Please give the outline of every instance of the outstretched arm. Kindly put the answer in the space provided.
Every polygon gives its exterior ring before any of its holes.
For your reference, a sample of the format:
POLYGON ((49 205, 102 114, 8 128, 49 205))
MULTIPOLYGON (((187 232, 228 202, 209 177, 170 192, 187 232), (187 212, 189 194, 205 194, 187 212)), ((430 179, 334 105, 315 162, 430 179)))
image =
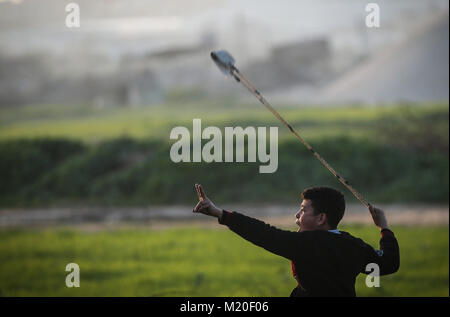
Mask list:
POLYGON ((200 200, 193 210, 193 212, 200 213, 218 218, 220 224, 226 225, 234 232, 243 238, 252 243, 265 249, 270 252, 292 260, 298 257, 300 253, 311 244, 303 240, 308 239, 309 235, 290 231, 282 230, 265 223, 257 219, 252 218, 236 212, 229 212, 215 206, 209 198, 205 194, 201 186, 196 184, 197 192, 200 200))

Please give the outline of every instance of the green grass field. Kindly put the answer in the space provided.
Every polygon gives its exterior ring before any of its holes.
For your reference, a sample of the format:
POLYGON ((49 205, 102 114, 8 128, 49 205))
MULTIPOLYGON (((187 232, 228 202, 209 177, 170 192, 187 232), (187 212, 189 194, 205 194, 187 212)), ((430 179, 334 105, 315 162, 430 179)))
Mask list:
MULTIPOLYGON (((133 205, 193 203, 193 184, 198 182, 211 189, 218 204, 229 202, 290 202, 297 197, 300 190, 311 185, 339 185, 329 172, 279 123, 275 117, 256 102, 243 105, 231 100, 165 104, 138 108, 109 108, 97 109, 91 106, 38 105, 25 107, 0 108, 0 204, 1 208, 29 207, 101 205, 133 205), (201 118, 203 127, 248 126, 279 126, 279 168, 275 174, 258 174, 257 164, 194 163, 176 164, 169 160, 170 130, 177 126, 185 126, 192 132, 192 118, 201 118)), ((288 296, 295 285, 288 260, 273 255, 248 243, 227 230, 189 227, 166 230, 146 230, 138 228, 91 231, 53 227, 46 229, 0 229, 0 296, 288 296), (81 288, 66 288, 66 265, 72 262, 79 263, 81 270, 81 288)), ((429 202, 448 203, 448 162, 449 104, 426 104, 409 107, 402 105, 375 107, 352 106, 332 108, 274 106, 287 121, 334 167, 372 202, 429 202)), ((357 279, 357 295, 362 296, 449 296, 449 227, 394 227, 401 248, 401 267, 399 273, 381 278, 381 288, 366 288, 363 274, 357 279)), ((379 236, 376 227, 350 226, 343 228, 377 247, 379 236)), ((345 188, 339 188, 352 200, 345 188)))
MULTIPOLYGON (((178 227, 163 230, 125 229, 103 230, 89 232, 78 229, 0 229, 0 291, 2 296, 220 296, 228 297, 241 296, 288 296, 295 284, 290 271, 290 264, 288 260, 271 254, 242 239, 227 229, 218 225, 217 229, 206 229, 198 227, 178 227), (80 288, 66 288, 65 283, 66 275, 65 266, 73 261, 80 266, 80 288)), ((365 275, 360 275, 357 280, 357 296, 449 296, 449 231, 447 227, 414 228, 410 227, 393 227, 400 245, 401 255, 401 268, 395 275, 381 277, 381 288, 369 288, 365 286, 365 275)), ((341 228, 378 248, 379 231, 373 227, 352 225, 341 228)))

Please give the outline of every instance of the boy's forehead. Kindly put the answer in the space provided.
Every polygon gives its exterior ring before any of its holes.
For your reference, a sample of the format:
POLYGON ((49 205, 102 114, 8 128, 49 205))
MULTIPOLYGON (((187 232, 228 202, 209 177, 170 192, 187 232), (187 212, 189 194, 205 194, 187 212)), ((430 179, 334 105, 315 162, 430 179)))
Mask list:
POLYGON ((311 205, 311 201, 308 199, 303 199, 301 205, 303 207, 307 207, 311 205))

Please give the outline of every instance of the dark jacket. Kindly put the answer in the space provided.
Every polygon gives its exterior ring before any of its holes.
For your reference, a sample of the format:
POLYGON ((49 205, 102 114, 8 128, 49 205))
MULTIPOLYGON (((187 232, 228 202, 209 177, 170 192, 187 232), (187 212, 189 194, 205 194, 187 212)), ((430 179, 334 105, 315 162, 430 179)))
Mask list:
POLYGON ((346 232, 340 231, 340 234, 321 230, 297 232, 282 230, 274 227, 261 221, 236 212, 224 211, 223 216, 219 219, 219 223, 226 225, 234 232, 250 242, 267 250, 272 253, 286 258, 292 261, 294 270, 297 276, 298 286, 291 292, 291 296, 356 296, 355 289, 355 281, 358 273, 370 273, 365 271, 367 263, 378 263, 380 270, 380 276, 396 272, 399 268, 399 247, 396 239, 392 231, 385 229, 381 232, 380 250, 376 250, 360 239, 354 237, 346 232))

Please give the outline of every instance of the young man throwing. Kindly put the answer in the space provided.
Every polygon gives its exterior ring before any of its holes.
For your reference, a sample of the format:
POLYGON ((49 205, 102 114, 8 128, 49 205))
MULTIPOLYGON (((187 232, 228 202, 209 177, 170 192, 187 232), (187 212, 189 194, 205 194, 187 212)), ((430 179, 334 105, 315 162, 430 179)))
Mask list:
POLYGON ((369 210, 375 224, 381 231, 380 250, 376 250, 360 239, 354 237, 348 233, 337 229, 338 224, 344 215, 345 207, 345 201, 343 195, 337 190, 326 187, 315 187, 304 190, 301 196, 302 202, 295 221, 299 228, 298 232, 287 231, 276 228, 259 220, 249 217, 237 212, 230 212, 217 207, 206 195, 201 185, 195 185, 200 199, 193 211, 218 218, 219 223, 228 226, 231 230, 245 239, 275 254, 291 260, 292 271, 298 285, 291 291, 291 296, 299 297, 346 296, 356 296, 355 289, 355 281, 359 273, 371 273, 365 271, 367 264, 376 263, 379 267, 380 276, 397 272, 400 264, 399 253, 399 247, 393 232, 389 229, 384 212, 380 209, 370 206, 369 210))

